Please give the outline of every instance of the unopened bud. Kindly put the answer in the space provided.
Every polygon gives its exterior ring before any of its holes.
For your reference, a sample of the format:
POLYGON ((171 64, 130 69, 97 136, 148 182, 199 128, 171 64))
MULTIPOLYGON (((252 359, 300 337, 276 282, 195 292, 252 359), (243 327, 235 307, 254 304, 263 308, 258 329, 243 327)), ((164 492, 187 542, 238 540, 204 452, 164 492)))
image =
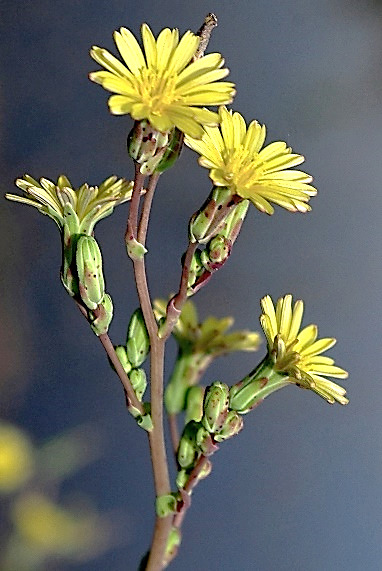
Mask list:
POLYGON ((133 313, 128 327, 126 351, 127 351, 127 356, 133 368, 138 368, 145 360, 148 354, 150 346, 149 336, 148 334, 143 316, 142 310, 139 308, 133 313))
POLYGON ((172 494, 165 494, 156 498, 156 513, 158 517, 166 517, 172 513, 176 512, 177 502, 176 497, 172 494))
POLYGON ((91 236, 82 235, 78 241, 76 251, 76 261, 79 284, 79 292, 82 300, 89 309, 95 310, 102 300, 105 293, 105 286, 102 268, 102 256, 98 245, 95 239, 91 236))
POLYGON ((136 121, 128 137, 127 144, 128 152, 131 158, 141 165, 140 172, 146 175, 150 175, 156 172, 161 173, 170 168, 179 156, 183 142, 183 133, 177 129, 174 129, 170 132, 162 132, 155 129, 152 126, 147 120, 136 121))
POLYGON ((187 482, 189 475, 189 474, 185 469, 181 469, 177 474, 176 480, 176 484, 178 488, 179 489, 183 489, 185 486, 187 482))
POLYGON ((218 269, 220 269, 230 256, 231 250, 231 244, 230 240, 219 234, 212 239, 207 245, 206 249, 201 253, 201 261, 205 269, 211 272, 215 271, 218 269))
POLYGON ((220 431, 224 424, 228 413, 229 395, 229 388, 225 383, 215 382, 206 389, 203 408, 204 410, 202 421, 203 426, 211 433, 215 433, 220 431))
POLYGON ((212 469, 212 463, 210 460, 206 460, 204 463, 203 467, 199 472, 198 476, 198 480, 201 480, 205 478, 211 473, 212 469))
POLYGON ((196 434, 201 424, 191 421, 185 427, 179 443, 178 451, 177 456, 178 462, 181 468, 188 468, 192 466, 198 455, 199 451, 196 442, 196 434))
POLYGON ((235 411, 230 411, 227 416, 226 420, 222 428, 218 433, 214 435, 214 439, 218 442, 221 442, 237 434, 242 430, 243 426, 243 420, 241 416, 235 411))
POLYGON ((193 215, 190 221, 189 229, 190 239, 192 242, 207 243, 212 237, 218 233, 230 211, 237 203, 237 199, 233 196, 231 191, 226 187, 214 187, 208 198, 200 210, 193 215))
POLYGON ((145 371, 142 369, 132 369, 129 375, 130 380, 133 388, 139 401, 142 401, 143 395, 146 389, 147 385, 147 381, 145 371))
POLYGON ((126 374, 130 374, 129 373, 132 367, 127 357, 126 350, 124 346, 115 346, 115 351, 120 362, 126 374))
POLYGON ((203 415, 204 388, 200 386, 193 386, 188 389, 186 396, 186 416, 185 421, 186 423, 192 420, 199 422, 203 415))
POLYGON ((165 561, 166 567, 176 555, 181 542, 181 534, 178 528, 173 527, 170 532, 167 539, 165 554, 165 561))
POLYGON ((90 325, 94 333, 98 336, 107 333, 110 324, 112 320, 113 314, 113 305, 111 297, 106 293, 105 294, 102 301, 98 306, 95 312, 89 311, 89 317, 90 325))

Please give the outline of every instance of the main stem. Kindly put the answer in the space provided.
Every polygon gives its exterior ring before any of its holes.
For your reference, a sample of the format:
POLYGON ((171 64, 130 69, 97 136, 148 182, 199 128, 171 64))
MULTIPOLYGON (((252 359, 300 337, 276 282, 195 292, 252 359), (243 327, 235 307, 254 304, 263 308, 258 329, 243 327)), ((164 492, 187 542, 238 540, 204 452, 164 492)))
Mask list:
MULTIPOLYGON (((163 408, 164 362, 165 341, 158 338, 158 327, 153 312, 148 286, 144 258, 133 259, 134 272, 138 296, 149 336, 151 349, 150 358, 151 414, 153 425, 152 431, 148 433, 156 497, 169 494, 171 490, 166 451, 164 435, 163 408)), ((126 236, 136 239, 143 245, 145 245, 148 223, 153 196, 159 175, 152 175, 144 201, 140 223, 138 228, 139 191, 144 182, 139 171, 139 165, 136 165, 136 173, 132 204, 133 208, 129 214, 126 236)), ((162 518, 156 517, 154 531, 146 571, 161 571, 164 565, 166 545, 172 522, 172 515, 162 518)))

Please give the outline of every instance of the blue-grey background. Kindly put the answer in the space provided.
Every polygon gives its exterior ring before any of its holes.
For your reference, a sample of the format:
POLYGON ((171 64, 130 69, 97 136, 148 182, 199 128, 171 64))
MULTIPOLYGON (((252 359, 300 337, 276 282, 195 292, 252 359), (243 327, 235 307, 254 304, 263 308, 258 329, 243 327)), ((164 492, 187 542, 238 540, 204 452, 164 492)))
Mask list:
MULTIPOLYGON (((213 10, 220 18, 208 51, 222 51, 239 90, 233 106, 249 120, 256 118, 268 126, 268 142, 281 139, 307 157, 306 170, 314 175, 319 194, 311 202, 313 209, 308 215, 287 213, 279 208, 271 219, 251 209, 229 263, 195 299, 202 314, 235 315, 237 326, 258 329, 259 298, 269 292, 274 297, 290 292, 306 301, 305 323, 318 322, 321 336, 335 336, 339 341, 331 353, 351 374, 346 384, 351 401, 348 407, 330 406, 313 394, 292 387, 275 394, 245 419, 245 431, 224 445, 213 460, 213 474, 198 487, 185 523, 182 549, 172 568, 181 571, 220 569, 324 571, 382 569, 382 455, 381 309, 382 47, 382 5, 379 1, 303 0, 216 1, 38 0, 18 2, 0 0, 1 87, 0 98, 1 192, 13 192, 13 180, 24 172, 53 179, 64 171, 77 186, 86 181, 95 185, 113 173, 131 178, 133 169, 125 154, 125 139, 130 119, 108 115, 105 91, 88 81, 87 73, 97 68, 87 54, 93 43, 115 51, 111 33, 123 24, 138 34, 140 24, 146 20, 157 34, 165 26, 197 30, 206 13, 213 10)), ((107 438, 104 457, 66 484, 69 490, 80 490, 94 497, 101 511, 124 513, 125 525, 121 545, 94 562, 59 566, 60 570, 113 571, 134 570, 151 537, 152 480, 145 435, 136 429, 126 412, 122 393, 97 342, 59 282, 60 244, 55 224, 32 209, 3 201, 0 209, 1 263, 0 331, 2 391, 0 415, 28 429, 37 441, 84 421, 96 421, 107 438)), ((160 180, 150 229, 148 262, 151 294, 164 297, 178 285, 180 256, 186 244, 186 223, 210 190, 207 172, 197 167, 195 156, 187 149, 176 167, 160 180)), ((114 298, 116 315, 110 332, 115 344, 124 340, 126 322, 136 305, 131 268, 125 256, 122 237, 127 209, 119 206, 114 215, 97 225, 97 236, 103 247, 108 287, 114 298)), ((249 371, 264 352, 264 344, 259 354, 242 354, 216 362, 205 380, 235 381, 249 371)))

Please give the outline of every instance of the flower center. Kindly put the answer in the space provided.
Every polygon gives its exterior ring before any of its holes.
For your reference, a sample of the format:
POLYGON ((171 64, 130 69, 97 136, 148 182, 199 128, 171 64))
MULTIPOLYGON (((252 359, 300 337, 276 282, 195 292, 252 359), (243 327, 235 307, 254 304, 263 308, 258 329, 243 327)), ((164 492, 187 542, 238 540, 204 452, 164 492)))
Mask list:
POLYGON ((176 94, 176 75, 168 73, 166 70, 160 72, 155 69, 151 69, 143 68, 140 72, 140 94, 142 98, 142 103, 150 109, 153 114, 161 115, 165 112, 166 108, 176 101, 180 99, 176 94))
POLYGON ((259 177, 260 171, 256 169, 256 160, 257 156, 254 157, 241 145, 234 149, 225 149, 223 155, 224 165, 224 177, 229 185, 233 185, 237 188, 248 188, 254 185, 259 177))

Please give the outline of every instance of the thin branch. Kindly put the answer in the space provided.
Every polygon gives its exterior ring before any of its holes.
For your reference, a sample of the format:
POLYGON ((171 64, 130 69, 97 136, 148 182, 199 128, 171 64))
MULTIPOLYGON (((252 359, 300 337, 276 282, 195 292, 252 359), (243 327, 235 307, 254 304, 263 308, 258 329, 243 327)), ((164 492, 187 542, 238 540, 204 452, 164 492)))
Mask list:
POLYGON ((148 185, 143 204, 141 216, 139 224, 138 233, 138 241, 145 246, 148 225, 151 209, 153 199, 156 186, 160 176, 160 173, 156 173, 150 176, 148 185))
POLYGON ((203 455, 201 455, 196 464, 189 477, 185 486, 181 491, 182 499, 178 508, 178 513, 174 515, 173 522, 173 526, 180 529, 184 519, 185 515, 191 504, 191 493, 194 487, 198 484, 199 480, 199 476, 209 462, 209 458, 203 455))
POLYGON ((126 395, 129 402, 132 405, 142 414, 144 414, 142 403, 139 401, 131 384, 131 382, 128 376, 124 370, 115 351, 114 347, 107 333, 106 334, 102 334, 98 337, 105 350, 117 373, 125 390, 126 395))
POLYGON ((140 172, 140 165, 136 161, 135 166, 135 174, 133 191, 132 196, 130 203, 129 212, 127 221, 127 225, 125 235, 125 241, 126 243, 131 240, 136 239, 137 233, 138 219, 140 196, 144 185, 145 175, 140 172))
POLYGON ((194 60, 202 58, 207 47, 213 30, 218 24, 216 15, 210 12, 205 18, 203 23, 201 27, 198 31, 197 34, 201 39, 197 50, 194 57, 194 60))
MULTIPOLYGON (((116 372, 124 388, 128 403, 133 405, 142 414, 144 414, 144 410, 142 404, 138 399, 132 386, 130 379, 123 368, 108 334, 106 333, 98 336, 98 338, 113 365, 116 372)), ((88 319, 87 310, 76 300, 77 307, 85 318, 88 319)))

